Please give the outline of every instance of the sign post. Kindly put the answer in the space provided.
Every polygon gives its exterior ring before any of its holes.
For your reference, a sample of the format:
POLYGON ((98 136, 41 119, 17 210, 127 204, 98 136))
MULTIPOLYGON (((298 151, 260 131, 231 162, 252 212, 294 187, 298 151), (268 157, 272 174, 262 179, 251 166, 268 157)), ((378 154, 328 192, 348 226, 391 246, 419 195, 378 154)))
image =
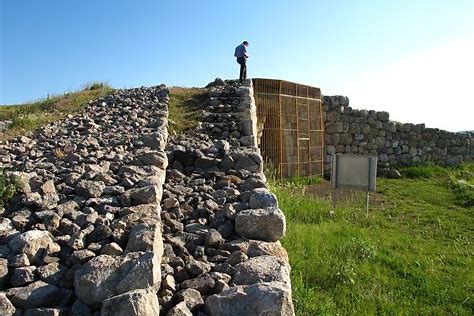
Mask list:
POLYGON ((346 154, 337 154, 333 156, 332 164, 331 185, 333 189, 333 204, 335 208, 335 200, 336 196, 335 192, 337 188, 347 188, 364 191, 366 192, 366 212, 368 217, 369 199, 370 192, 375 192, 376 186, 377 156, 358 155, 346 154))

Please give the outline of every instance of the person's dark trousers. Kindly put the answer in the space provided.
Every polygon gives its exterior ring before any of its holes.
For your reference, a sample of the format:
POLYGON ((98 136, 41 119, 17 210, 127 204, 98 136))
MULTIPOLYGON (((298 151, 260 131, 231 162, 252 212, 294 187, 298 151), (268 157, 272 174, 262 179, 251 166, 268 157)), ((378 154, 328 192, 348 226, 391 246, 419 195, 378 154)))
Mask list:
POLYGON ((240 74, 239 81, 242 82, 246 79, 246 58, 244 57, 239 57, 238 56, 237 61, 240 65, 240 74))

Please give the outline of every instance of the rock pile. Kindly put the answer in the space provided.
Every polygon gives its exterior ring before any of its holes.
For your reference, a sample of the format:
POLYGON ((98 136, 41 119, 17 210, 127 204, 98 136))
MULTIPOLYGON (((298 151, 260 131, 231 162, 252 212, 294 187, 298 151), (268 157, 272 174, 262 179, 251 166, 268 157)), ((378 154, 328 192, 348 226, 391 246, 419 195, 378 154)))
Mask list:
POLYGON ((273 194, 269 192, 262 170, 262 158, 256 144, 256 111, 250 82, 244 85, 218 81, 209 90, 208 101, 202 105, 203 119, 196 128, 168 141, 167 124, 168 91, 164 86, 117 91, 102 99, 90 102, 81 113, 44 127, 39 132, 0 144, 0 168, 7 170, 7 176, 16 178, 23 194, 0 210, 0 315, 7 315, 232 315, 293 315, 288 257, 278 240, 285 234, 285 219, 273 194))
POLYGON ((262 169, 262 158, 256 146, 255 106, 251 87, 228 83, 214 86, 209 90, 209 103, 204 105, 205 112, 202 124, 185 135, 169 141, 167 148, 169 164, 163 192, 162 211, 164 246, 161 287, 158 293, 162 313, 169 316, 186 315, 293 315, 287 253, 278 241, 285 233, 285 220, 274 195, 268 191, 262 169))
POLYGON ((404 124, 389 120, 389 113, 382 112, 352 109, 349 105, 349 98, 342 96, 324 96, 324 105, 325 137, 326 149, 325 170, 330 170, 331 156, 336 153, 367 154, 378 156, 379 166, 383 168, 400 165, 411 165, 430 161, 441 164, 450 165, 455 165, 474 159, 474 148, 472 144, 474 140, 474 135, 467 133, 454 133, 432 128, 426 128, 424 124, 404 124))
POLYGON ((160 263, 163 249, 161 235, 160 204, 167 160, 164 150, 167 138, 168 92, 164 86, 119 91, 97 101, 91 101, 80 114, 68 116, 64 121, 48 125, 33 135, 17 138, 0 145, 0 167, 6 169, 8 175, 17 179, 23 193, 2 210, 0 216, 0 297, 0 315, 89 315, 93 314, 112 315, 132 315, 138 303, 144 315, 151 315, 159 309, 155 292, 160 285, 160 263))

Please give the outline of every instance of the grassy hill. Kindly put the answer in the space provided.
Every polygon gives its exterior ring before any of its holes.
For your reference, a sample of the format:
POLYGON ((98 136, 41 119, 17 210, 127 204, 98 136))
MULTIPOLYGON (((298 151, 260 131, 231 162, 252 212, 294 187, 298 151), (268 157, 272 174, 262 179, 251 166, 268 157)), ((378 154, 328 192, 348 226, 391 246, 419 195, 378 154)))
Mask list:
POLYGON ((365 214, 364 195, 348 196, 346 200, 338 202, 334 210, 328 196, 322 196, 320 188, 324 183, 310 186, 292 182, 272 182, 272 190, 277 194, 280 206, 287 216, 288 230, 283 243, 289 254, 292 271, 292 282, 294 299, 297 315, 474 315, 474 228, 474 164, 470 163, 454 170, 440 167, 413 167, 402 170, 405 177, 398 180, 378 178, 378 191, 373 197, 369 217, 365 214))

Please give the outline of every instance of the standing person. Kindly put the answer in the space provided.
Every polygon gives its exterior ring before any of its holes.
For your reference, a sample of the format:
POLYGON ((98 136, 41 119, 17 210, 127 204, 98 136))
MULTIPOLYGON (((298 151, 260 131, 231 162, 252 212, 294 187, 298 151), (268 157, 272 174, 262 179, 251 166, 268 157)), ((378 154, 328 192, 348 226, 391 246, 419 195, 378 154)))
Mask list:
POLYGON ((243 43, 237 46, 235 49, 234 55, 237 59, 237 63, 240 64, 240 75, 239 80, 241 84, 244 80, 246 80, 247 75, 246 70, 246 61, 248 57, 247 49, 248 45, 249 45, 247 41, 243 41, 243 43))

